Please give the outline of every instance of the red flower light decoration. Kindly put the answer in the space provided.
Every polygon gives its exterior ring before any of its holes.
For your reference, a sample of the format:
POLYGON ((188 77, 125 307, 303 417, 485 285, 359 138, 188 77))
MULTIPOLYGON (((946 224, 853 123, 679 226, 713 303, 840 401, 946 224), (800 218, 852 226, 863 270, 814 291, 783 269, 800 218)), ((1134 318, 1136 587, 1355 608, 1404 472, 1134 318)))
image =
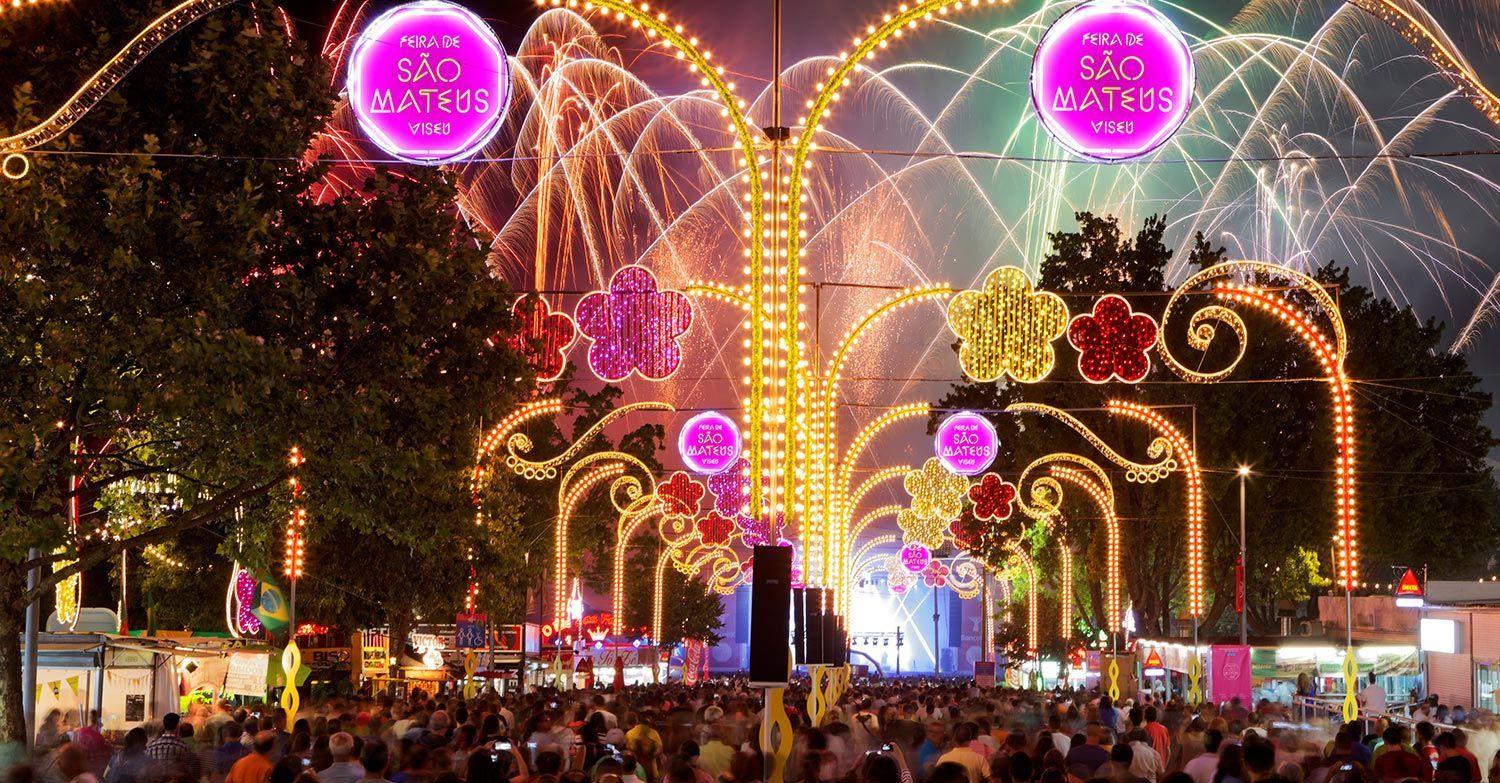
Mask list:
POLYGON ((932 560, 923 572, 923 581, 926 586, 932 588, 941 588, 946 586, 948 578, 951 573, 951 569, 940 561, 932 560))
POLYGON ((600 379, 611 382, 622 381, 634 372, 650 380, 662 380, 673 374, 682 362, 682 350, 678 342, 691 325, 693 317, 691 303, 684 293, 671 290, 661 291, 653 274, 646 267, 631 265, 619 269, 611 278, 608 290, 590 293, 579 302, 574 315, 580 331, 593 341, 588 352, 589 366, 600 379))
POLYGON ((966 509, 960 516, 949 525, 949 531, 956 545, 962 550, 971 551, 980 544, 980 526, 972 510, 966 509))
POLYGON ((1013 502, 1017 495, 1016 486, 1002 479, 996 473, 986 473, 979 482, 970 486, 968 490, 968 497, 974 504, 973 515, 978 520, 1004 520, 1009 518, 1013 511, 1013 502))
POLYGON ((539 295, 527 294, 516 301, 512 309, 517 321, 517 331, 508 337, 507 345, 522 355, 528 365, 536 374, 539 381, 555 381, 561 376, 566 365, 566 352, 576 340, 577 328, 571 317, 564 313, 551 311, 547 302, 539 295))
POLYGON ((676 471, 665 481, 658 483, 657 492, 663 503, 665 514, 692 517, 698 513, 700 501, 704 497, 705 487, 683 471, 676 471))
POLYGON ((1128 301, 1117 295, 1109 294, 1096 301, 1092 314, 1080 314, 1071 321, 1068 330, 1068 341, 1080 352, 1078 364, 1080 374, 1091 383, 1103 383, 1115 378, 1130 383, 1142 380, 1151 368, 1147 351, 1157 342, 1158 324, 1148 315, 1133 312, 1128 301))
POLYGON ((696 527, 700 540, 704 545, 716 547, 727 545, 735 529, 734 521, 723 516, 714 511, 710 511, 707 515, 697 520, 696 527))

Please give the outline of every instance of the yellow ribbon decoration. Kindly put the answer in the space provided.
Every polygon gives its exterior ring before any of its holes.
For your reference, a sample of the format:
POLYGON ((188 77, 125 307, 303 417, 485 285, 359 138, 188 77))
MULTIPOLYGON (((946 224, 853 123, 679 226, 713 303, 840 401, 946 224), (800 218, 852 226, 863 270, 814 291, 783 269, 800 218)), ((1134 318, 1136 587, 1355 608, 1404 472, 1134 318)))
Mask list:
POLYGON ((829 674, 828 667, 823 665, 810 665, 809 670, 811 682, 807 702, 808 713, 813 727, 820 727, 823 718, 828 706, 826 702, 829 674))
POLYGON ((463 665, 465 673, 465 684, 463 687, 463 692, 465 700, 472 700, 475 696, 477 685, 474 676, 477 666, 477 655, 471 650, 464 654, 463 665))
POLYGON ((1353 648, 1349 647, 1346 652, 1342 666, 1343 673, 1346 685, 1346 693, 1343 703, 1342 712, 1345 723, 1355 722, 1359 715, 1359 706, 1356 693, 1358 674, 1358 668, 1353 648))
POLYGON ((1120 669, 1117 657, 1111 657, 1108 672, 1110 680, 1109 694, 1112 701, 1116 702, 1120 699, 1119 681, 1120 669))
POLYGON ((785 783, 785 767, 792 749, 792 726, 784 705, 784 688, 776 687, 766 689, 765 715, 761 730, 761 746, 768 756, 769 767, 765 783, 785 783))
POLYGON ((1204 695, 1200 683, 1202 672, 1202 664, 1196 649, 1190 659, 1188 673, 1190 685, 1188 693, 1189 705, 1196 706, 1203 704, 1204 695))
POLYGON ((285 679, 285 683, 279 704, 286 713, 286 725, 290 726, 295 723, 296 718, 300 705, 300 697, 295 682, 295 678, 302 662, 301 654, 294 637, 289 642, 282 654, 282 666, 285 679))

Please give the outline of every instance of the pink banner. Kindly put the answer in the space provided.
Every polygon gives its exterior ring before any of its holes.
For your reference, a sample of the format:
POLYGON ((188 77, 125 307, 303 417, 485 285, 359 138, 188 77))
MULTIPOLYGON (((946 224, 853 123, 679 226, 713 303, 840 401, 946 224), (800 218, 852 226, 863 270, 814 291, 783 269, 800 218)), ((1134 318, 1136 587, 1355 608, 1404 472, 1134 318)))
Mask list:
POLYGON ((1250 647, 1245 645, 1212 645, 1210 653, 1210 664, 1209 697, 1215 703, 1224 703, 1237 695, 1246 706, 1252 704, 1252 676, 1250 656, 1250 647))

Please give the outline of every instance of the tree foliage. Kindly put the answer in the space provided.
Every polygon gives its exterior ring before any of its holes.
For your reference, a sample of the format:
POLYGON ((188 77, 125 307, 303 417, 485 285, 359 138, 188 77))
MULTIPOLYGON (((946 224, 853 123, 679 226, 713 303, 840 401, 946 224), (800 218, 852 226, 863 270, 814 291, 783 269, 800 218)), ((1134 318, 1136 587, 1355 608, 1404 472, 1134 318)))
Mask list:
MULTIPOLYGON (((45 155, 33 155, 31 176, 11 183, 0 207, 0 352, 8 369, 0 382, 0 567, 0 734, 21 736, 16 622, 24 606, 62 577, 127 549, 167 541, 204 524, 239 521, 222 546, 269 572, 279 557, 278 531, 287 516, 290 447, 299 446, 308 459, 299 471, 310 515, 310 603, 379 599, 372 589, 396 583, 435 612, 462 599, 467 545, 494 543, 475 536, 466 478, 480 422, 500 418, 533 384, 518 356, 486 341, 510 328, 509 295, 487 275, 481 242, 454 218, 454 189, 445 172, 411 167, 377 174, 355 194, 316 205, 304 196, 323 168, 303 165, 302 156, 330 112, 334 97, 324 65, 286 35, 270 2, 256 0, 222 10, 165 44, 45 155), (63 510, 74 498, 88 506, 120 501, 116 508, 70 532, 63 510), (26 568, 58 558, 79 560, 29 592, 22 585, 26 568), (170 485, 171 503, 133 504, 122 499, 170 485), (119 538, 86 535, 108 523, 119 538), (340 575, 320 590, 319 569, 340 575)), ((76 81, 115 48, 117 32, 138 30, 159 8, 112 5, 72 26, 58 23, 0 38, 0 61, 6 74, 48 74, 47 86, 76 81)), ((12 126, 26 125, 61 101, 22 82, 15 86, 12 126)))

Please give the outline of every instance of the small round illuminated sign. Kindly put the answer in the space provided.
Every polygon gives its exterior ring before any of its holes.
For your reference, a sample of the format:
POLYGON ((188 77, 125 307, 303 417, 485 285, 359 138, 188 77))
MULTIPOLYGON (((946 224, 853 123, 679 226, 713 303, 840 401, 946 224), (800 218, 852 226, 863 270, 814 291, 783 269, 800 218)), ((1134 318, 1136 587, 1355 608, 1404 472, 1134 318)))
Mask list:
POLYGON ((1107 161, 1119 161, 1139 157, 1161 146, 1180 128, 1188 114, 1194 86, 1194 70, 1189 45, 1179 30, 1162 13, 1136 0, 1087 0, 1060 16, 1041 38, 1036 51, 1031 74, 1031 99, 1043 125, 1059 144, 1080 155, 1107 161))
POLYGON ((366 26, 354 44, 349 61, 347 87, 349 101, 361 129, 380 149, 402 160, 420 164, 435 165, 465 158, 482 149, 497 133, 510 98, 510 79, 506 52, 490 26, 470 10, 443 0, 418 0, 387 11, 366 26))
POLYGON ((742 445, 740 431, 733 421, 723 414, 713 411, 698 414, 689 420, 679 433, 678 444, 680 456, 687 467, 696 473, 710 475, 720 473, 734 465, 740 456, 742 445))
POLYGON ((940 424, 935 436, 934 445, 935 454, 946 469, 955 474, 963 476, 978 475, 988 469, 995 459, 998 451, 999 440, 993 425, 983 416, 966 410, 949 417, 940 424))
POLYGON ((921 573, 931 561, 931 551, 925 546, 918 543, 911 543, 903 547, 899 553, 899 558, 903 567, 910 573, 921 573))

